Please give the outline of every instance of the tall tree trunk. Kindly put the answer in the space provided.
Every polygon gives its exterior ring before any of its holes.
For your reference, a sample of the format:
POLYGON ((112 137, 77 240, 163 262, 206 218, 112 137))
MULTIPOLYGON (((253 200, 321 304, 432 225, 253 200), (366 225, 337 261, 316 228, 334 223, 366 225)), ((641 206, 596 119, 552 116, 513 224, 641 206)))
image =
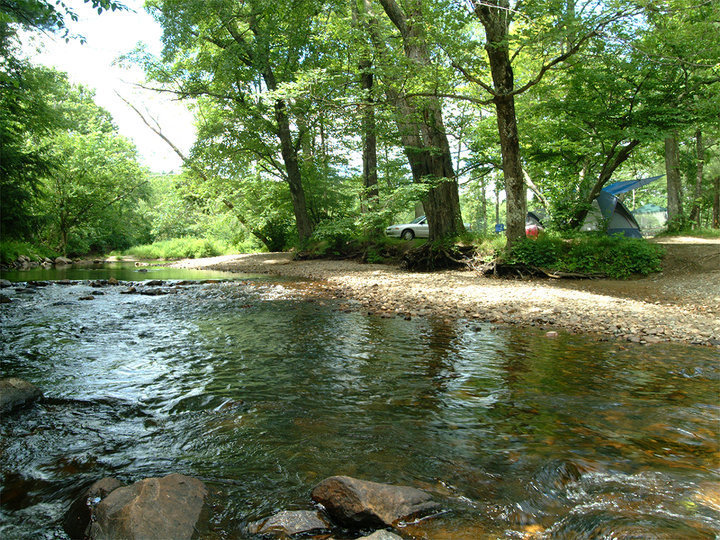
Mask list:
MULTIPOLYGON (((358 66, 360 73, 361 89, 364 95, 364 102, 362 107, 361 128, 363 172, 363 185, 364 189, 362 207, 364 212, 369 211, 378 201, 379 197, 377 159, 377 140, 374 98, 372 93, 374 85, 373 63, 368 52, 363 50, 358 66)), ((360 27, 360 14, 357 1, 351 1, 352 21, 353 28, 360 27)), ((366 12, 369 8, 369 0, 363 0, 365 5, 362 11, 366 12)))
POLYGON ((286 111, 286 106, 284 100, 276 100, 274 106, 279 138, 281 145, 281 151, 287 174, 287 179, 290 191, 299 239, 304 242, 311 236, 313 229, 307 210, 307 206, 302 181, 302 177, 299 165, 297 152, 293 144, 289 121, 286 111))
MULTIPOLYGON (((277 124, 277 133, 280 143, 281 154, 285 166, 298 235, 300 241, 308 240, 313 231, 313 226, 308 213, 307 206, 298 159, 298 152, 293 142, 291 129, 285 101, 281 99, 277 99, 274 104, 275 119, 277 124)), ((278 90, 273 70, 268 66, 263 73, 263 79, 270 91, 278 90)))
POLYGON ((720 174, 714 178, 713 195, 713 214, 712 227, 716 229, 720 229, 720 174))
MULTIPOLYGON (((286 103, 282 98, 274 101, 274 114, 277 125, 277 135, 279 139, 282 158, 284 163, 295 217, 298 236, 301 241, 307 240, 313 232, 313 225, 308 213, 307 205, 302 180, 302 176, 298 161, 298 151, 293 143, 286 103)), ((268 60, 268 50, 264 50, 258 55, 251 55, 242 62, 261 71, 263 80, 269 91, 273 92, 277 90, 277 83, 273 69, 268 60)), ((232 24, 226 23, 226 28, 234 40, 244 51, 247 47, 243 34, 232 24)), ((264 41, 268 36, 262 36, 257 24, 256 16, 254 12, 249 18, 248 22, 250 29, 257 39, 264 41)))
MULTIPOLYGON (((409 161, 415 182, 429 184, 423 203, 428 220, 430 241, 464 232, 460 208, 458 183, 453 169, 451 153, 442 117, 442 109, 439 99, 430 97, 414 102, 391 88, 388 94, 398 110, 398 121, 402 142, 409 161)), ((379 0, 386 14, 401 34, 405 55, 413 64, 423 68, 432 65, 432 60, 425 40, 421 9, 423 3, 419 0, 409 0, 404 3, 406 11, 402 10, 395 0, 379 0)), ((370 33, 376 48, 380 48, 377 24, 370 22, 370 33)), ((365 1, 366 11, 369 15, 369 2, 365 1)))
POLYGON ((482 234, 487 234, 487 225, 488 221, 487 216, 487 196, 486 192, 487 182, 487 176, 483 176, 480 181, 480 186, 481 190, 480 197, 480 217, 481 215, 480 227, 482 234))
POLYGON ((682 199, 682 190, 679 165, 677 136, 675 132, 665 137, 665 161, 667 185, 667 190, 668 230, 676 230, 681 229, 684 221, 682 199))
POLYGON ((701 130, 696 130, 696 146, 697 154, 696 177, 694 189, 694 197, 689 220, 695 223, 696 227, 701 228, 700 209, 702 194, 702 182, 705 156, 705 152, 701 130))
POLYGON ((493 100, 495 106, 501 147, 506 196, 506 234, 509 245, 525 237, 525 223, 527 211, 527 195, 523 179, 514 97, 511 93, 514 88, 514 78, 508 46, 508 34, 511 17, 509 13, 509 3, 505 0, 497 0, 493 2, 479 2, 474 5, 474 11, 485 28, 486 38, 486 49, 492 76, 494 93, 493 100))
POLYGON ((362 138, 363 182, 365 190, 364 195, 368 210, 374 207, 379 198, 377 163, 377 143, 374 101, 372 95, 374 80, 372 70, 372 62, 368 59, 362 59, 359 64, 361 72, 361 87, 366 97, 362 118, 362 138))

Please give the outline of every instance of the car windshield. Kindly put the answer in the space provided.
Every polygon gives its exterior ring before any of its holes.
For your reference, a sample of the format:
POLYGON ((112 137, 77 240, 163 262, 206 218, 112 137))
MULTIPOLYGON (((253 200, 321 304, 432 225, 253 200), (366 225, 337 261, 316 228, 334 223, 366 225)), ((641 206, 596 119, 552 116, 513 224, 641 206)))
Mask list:
POLYGON ((410 222, 413 224, 417 224, 421 223, 425 220, 425 216, 421 216, 410 222))

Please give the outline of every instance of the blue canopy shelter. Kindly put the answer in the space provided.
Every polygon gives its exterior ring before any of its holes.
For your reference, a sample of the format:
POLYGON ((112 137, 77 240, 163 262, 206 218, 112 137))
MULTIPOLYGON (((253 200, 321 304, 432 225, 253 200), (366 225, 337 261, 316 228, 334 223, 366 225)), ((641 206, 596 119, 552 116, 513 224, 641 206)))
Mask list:
POLYGON ((665 175, 660 175, 641 179, 615 182, 615 183, 605 186, 602 190, 614 195, 618 195, 629 191, 637 189, 663 177, 665 175))

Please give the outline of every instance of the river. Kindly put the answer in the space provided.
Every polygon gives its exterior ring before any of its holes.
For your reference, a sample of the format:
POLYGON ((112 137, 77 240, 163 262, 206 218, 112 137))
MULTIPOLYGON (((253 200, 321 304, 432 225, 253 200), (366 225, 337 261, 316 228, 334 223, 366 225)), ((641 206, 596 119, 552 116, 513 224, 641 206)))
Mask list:
POLYGON ((342 475, 427 489, 444 506, 443 514, 399 530, 406 538, 521 538, 527 534, 552 538, 612 538, 636 535, 659 538, 713 538, 720 530, 720 443, 718 436, 720 369, 716 350, 675 344, 632 345, 563 334, 554 340, 533 329, 498 327, 475 322, 375 317, 343 302, 315 296, 313 284, 246 275, 219 282, 185 281, 189 276, 124 268, 120 279, 175 279, 153 287, 157 295, 121 294, 131 285, 92 287, 90 281, 41 284, 18 283, 1 291, 12 302, 0 305, 2 350, 1 377, 23 377, 45 391, 42 401, 2 418, 0 456, 2 480, 0 537, 6 538, 64 538, 61 523, 64 511, 81 488, 102 477, 115 476, 126 482, 178 472, 202 479, 212 489, 212 515, 201 536, 215 538, 250 538, 244 525, 280 510, 312 508, 308 493, 323 477, 342 475))

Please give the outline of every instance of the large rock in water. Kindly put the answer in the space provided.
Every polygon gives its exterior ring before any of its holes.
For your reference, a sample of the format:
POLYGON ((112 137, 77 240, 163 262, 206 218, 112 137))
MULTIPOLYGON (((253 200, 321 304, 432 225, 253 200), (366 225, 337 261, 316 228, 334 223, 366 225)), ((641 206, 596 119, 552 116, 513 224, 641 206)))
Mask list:
POLYGON ((87 529, 91 522, 93 509, 95 507, 114 490, 124 485, 116 478, 107 477, 95 482, 83 492, 81 496, 74 501, 66 513, 63 523, 63 528, 68 535, 73 540, 86 538, 87 529))
POLYGON ((151 478, 143 480, 129 486, 116 489, 98 504, 94 513, 95 521, 91 524, 88 536, 92 539, 171 539, 176 540, 191 539, 208 491, 200 480, 178 474, 172 474, 162 478, 151 478))
POLYGON ((28 382, 18 378, 8 378, 4 379, 0 379, 0 413, 7 413, 29 402, 42 397, 42 392, 36 387, 28 382))
POLYGON ((334 476, 324 480, 313 489, 311 496, 314 501, 323 505, 332 519, 345 526, 357 528, 370 527, 382 527, 392 525, 400 520, 427 514, 439 509, 440 505, 433 501, 427 492, 409 486, 397 486, 366 481, 344 476, 334 476))

